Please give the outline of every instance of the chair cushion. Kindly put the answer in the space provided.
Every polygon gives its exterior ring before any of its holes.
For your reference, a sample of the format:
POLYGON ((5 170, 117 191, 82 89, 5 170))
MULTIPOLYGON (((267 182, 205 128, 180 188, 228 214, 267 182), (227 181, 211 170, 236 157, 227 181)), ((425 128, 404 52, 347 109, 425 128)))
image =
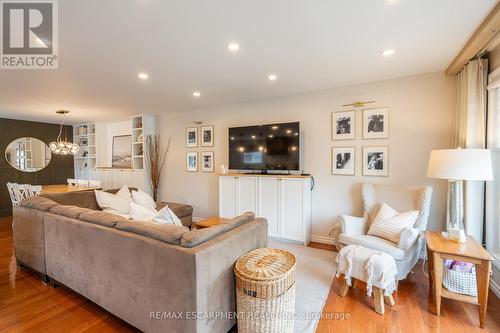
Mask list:
POLYGON ((181 241, 182 236, 190 230, 188 228, 175 225, 171 224, 161 224, 153 222, 139 221, 121 221, 116 225, 116 229, 133 233, 141 235, 164 242, 170 244, 179 245, 181 241))
POLYGON ((339 241, 341 244, 348 245, 352 244, 361 245, 368 248, 375 250, 384 252, 392 256, 397 260, 405 260, 405 252, 401 249, 396 244, 384 239, 375 236, 367 235, 353 235, 339 234, 339 241))
POLYGON ((59 204, 54 201, 49 199, 42 196, 33 196, 25 199, 21 201, 20 206, 24 207, 31 208, 43 211, 48 211, 53 207, 57 206, 59 204))
POLYGON ((79 219, 80 215, 81 214, 90 210, 86 208, 76 207, 78 206, 72 206, 59 205, 52 207, 50 210, 51 213, 64 216, 75 219, 79 219))
POLYGON ((384 202, 382 204, 378 213, 372 222, 367 233, 369 235, 375 236, 386 239, 394 243, 399 243, 400 234, 403 229, 413 227, 418 217, 419 211, 415 210, 403 212, 399 212, 394 209, 384 202))
POLYGON ((123 217, 118 215, 105 212, 101 211, 88 210, 80 214, 79 219, 83 221, 107 227, 114 228, 118 223, 124 221, 128 220, 123 217))

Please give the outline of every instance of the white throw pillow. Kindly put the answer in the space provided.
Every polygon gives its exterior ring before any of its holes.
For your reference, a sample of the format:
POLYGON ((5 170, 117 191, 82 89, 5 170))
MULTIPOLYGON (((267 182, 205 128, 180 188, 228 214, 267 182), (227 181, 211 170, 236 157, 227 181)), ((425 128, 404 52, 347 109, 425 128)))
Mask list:
POLYGON ((96 200, 100 208, 104 211, 116 214, 129 214, 129 201, 120 196, 103 191, 99 190, 95 190, 96 200))
POLYGON ((128 201, 129 202, 133 201, 130 189, 125 185, 120 188, 120 189, 115 195, 124 199, 128 201))
POLYGON ((159 211, 154 210, 150 210, 134 202, 130 202, 130 211, 129 215, 131 220, 149 221, 159 223, 173 224, 183 226, 179 218, 166 206, 159 211))
POLYGON ((134 220, 147 221, 152 221, 155 216, 156 216, 158 212, 150 210, 134 202, 130 202, 129 205, 130 210, 129 215, 130 219, 134 220))
POLYGON ((394 243, 398 243, 401 231, 405 228, 413 227, 417 219, 419 214, 418 210, 403 212, 400 213, 385 203, 382 204, 378 213, 371 224, 368 233, 368 235, 376 236, 390 241, 394 243))
POLYGON ((143 191, 139 190, 140 191, 132 191, 132 198, 135 203, 141 206, 150 210, 155 211, 156 209, 156 204, 153 198, 147 193, 143 191))

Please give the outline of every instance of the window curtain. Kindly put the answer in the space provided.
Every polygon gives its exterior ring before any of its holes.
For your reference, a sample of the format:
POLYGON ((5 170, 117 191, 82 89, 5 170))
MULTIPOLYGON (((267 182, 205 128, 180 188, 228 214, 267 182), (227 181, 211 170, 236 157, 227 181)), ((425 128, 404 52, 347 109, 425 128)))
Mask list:
POLYGON ((500 258, 500 68, 498 68, 490 74, 488 78, 488 102, 487 137, 487 148, 491 151, 494 180, 486 183, 486 195, 485 206, 486 211, 485 215, 486 219, 485 224, 485 239, 487 248, 496 258, 500 258))
MULTIPOLYGON (((453 136, 452 141, 454 148, 458 147, 467 148, 486 148, 487 94, 488 61, 485 59, 477 59, 469 62, 455 78, 455 94, 453 128, 453 136)), ((484 202, 484 182, 472 181, 466 181, 464 184, 464 225, 466 233, 472 236, 482 243, 483 240, 484 202)))

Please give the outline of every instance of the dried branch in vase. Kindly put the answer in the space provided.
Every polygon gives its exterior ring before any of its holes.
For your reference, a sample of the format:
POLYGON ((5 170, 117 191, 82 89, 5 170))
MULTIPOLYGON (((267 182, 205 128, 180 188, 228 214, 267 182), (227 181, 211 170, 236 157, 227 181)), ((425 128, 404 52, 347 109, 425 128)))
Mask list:
POLYGON ((152 187, 154 200, 157 201, 157 193, 160 182, 161 173, 166 161, 167 156, 170 146, 171 138, 168 139, 166 147, 162 145, 160 135, 148 135, 146 138, 146 146, 147 150, 145 156, 146 166, 149 171, 150 179, 152 187))

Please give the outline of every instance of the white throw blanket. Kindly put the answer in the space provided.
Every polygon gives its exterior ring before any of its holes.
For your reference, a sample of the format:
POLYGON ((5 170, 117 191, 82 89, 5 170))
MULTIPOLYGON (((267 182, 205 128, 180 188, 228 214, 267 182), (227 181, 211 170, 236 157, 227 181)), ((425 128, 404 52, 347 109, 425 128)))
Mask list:
POLYGON ((384 295, 388 296, 397 290, 395 277, 398 273, 394 258, 385 253, 377 251, 358 245, 348 245, 340 250, 336 260, 338 264, 336 277, 339 277, 342 273, 348 285, 351 286, 351 278, 355 278, 363 281, 367 283, 367 295, 371 296, 373 286, 380 288, 384 290, 384 295))

